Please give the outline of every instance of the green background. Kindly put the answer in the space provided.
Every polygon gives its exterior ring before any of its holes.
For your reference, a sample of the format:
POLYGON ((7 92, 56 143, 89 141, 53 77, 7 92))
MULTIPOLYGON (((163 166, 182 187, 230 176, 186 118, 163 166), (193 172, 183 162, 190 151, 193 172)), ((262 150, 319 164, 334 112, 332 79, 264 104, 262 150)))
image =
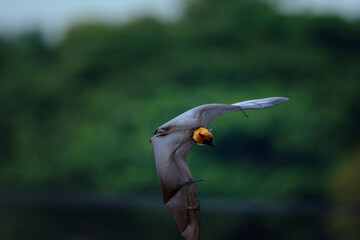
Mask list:
POLYGON ((207 103, 232 103, 252 99, 276 96, 289 97, 289 101, 274 108, 248 111, 248 119, 240 112, 221 116, 211 124, 217 148, 195 146, 190 153, 189 162, 194 179, 205 179, 197 187, 200 200, 204 205, 202 212, 202 239, 360 239, 359 224, 360 144, 359 139, 360 101, 360 21, 349 22, 330 16, 282 15, 264 2, 244 1, 199 1, 191 3, 182 19, 172 23, 162 23, 152 19, 144 19, 122 26, 107 26, 96 24, 87 24, 73 27, 62 42, 55 46, 45 44, 38 33, 31 33, 14 40, 0 39, 0 226, 1 239, 180 239, 174 220, 162 204, 151 145, 148 141, 157 127, 190 108, 207 103))

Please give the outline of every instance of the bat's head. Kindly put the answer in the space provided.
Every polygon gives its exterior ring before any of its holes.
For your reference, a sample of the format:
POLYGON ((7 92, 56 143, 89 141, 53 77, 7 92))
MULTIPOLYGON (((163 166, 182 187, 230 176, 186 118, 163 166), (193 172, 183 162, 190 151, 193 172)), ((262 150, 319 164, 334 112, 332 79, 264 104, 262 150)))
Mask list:
POLYGON ((201 127, 195 130, 194 129, 193 138, 197 144, 202 145, 209 145, 213 147, 217 146, 216 145, 214 142, 212 132, 211 134, 212 129, 208 130, 204 128, 201 127))

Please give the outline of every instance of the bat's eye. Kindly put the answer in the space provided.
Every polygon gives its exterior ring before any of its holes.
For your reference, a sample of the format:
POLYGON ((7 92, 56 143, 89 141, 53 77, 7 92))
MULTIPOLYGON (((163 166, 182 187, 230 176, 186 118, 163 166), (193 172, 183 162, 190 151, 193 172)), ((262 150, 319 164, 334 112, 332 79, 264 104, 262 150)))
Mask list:
POLYGON ((205 139, 203 142, 204 144, 208 144, 211 143, 211 139, 209 138, 205 139))

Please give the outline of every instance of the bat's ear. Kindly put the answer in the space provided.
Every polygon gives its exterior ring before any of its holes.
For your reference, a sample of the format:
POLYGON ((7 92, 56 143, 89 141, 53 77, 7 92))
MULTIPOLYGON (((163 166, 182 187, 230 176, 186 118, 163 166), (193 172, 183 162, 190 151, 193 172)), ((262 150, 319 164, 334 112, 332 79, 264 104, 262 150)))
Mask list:
POLYGON ((211 133, 213 129, 211 127, 208 131, 211 133))
POLYGON ((202 139, 204 136, 200 133, 199 134, 199 135, 202 139))

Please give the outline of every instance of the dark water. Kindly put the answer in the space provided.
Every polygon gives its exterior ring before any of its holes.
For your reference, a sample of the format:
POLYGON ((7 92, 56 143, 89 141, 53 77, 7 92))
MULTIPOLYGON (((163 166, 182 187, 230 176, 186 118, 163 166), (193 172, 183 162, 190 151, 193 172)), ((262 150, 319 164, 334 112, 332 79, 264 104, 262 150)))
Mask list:
MULTIPOLYGON (((2 194, 0 212, 0 239, 51 239, 76 240, 119 239, 181 239, 174 221, 171 215, 161 203, 161 198, 152 196, 125 196, 119 197, 87 196, 16 194, 2 194)), ((300 202, 268 201, 242 201, 234 199, 224 199, 204 198, 201 202, 202 206, 201 239, 341 239, 333 228, 333 212, 334 208, 323 204, 312 204, 300 202)), ((341 216, 358 213, 342 211, 341 216)))

